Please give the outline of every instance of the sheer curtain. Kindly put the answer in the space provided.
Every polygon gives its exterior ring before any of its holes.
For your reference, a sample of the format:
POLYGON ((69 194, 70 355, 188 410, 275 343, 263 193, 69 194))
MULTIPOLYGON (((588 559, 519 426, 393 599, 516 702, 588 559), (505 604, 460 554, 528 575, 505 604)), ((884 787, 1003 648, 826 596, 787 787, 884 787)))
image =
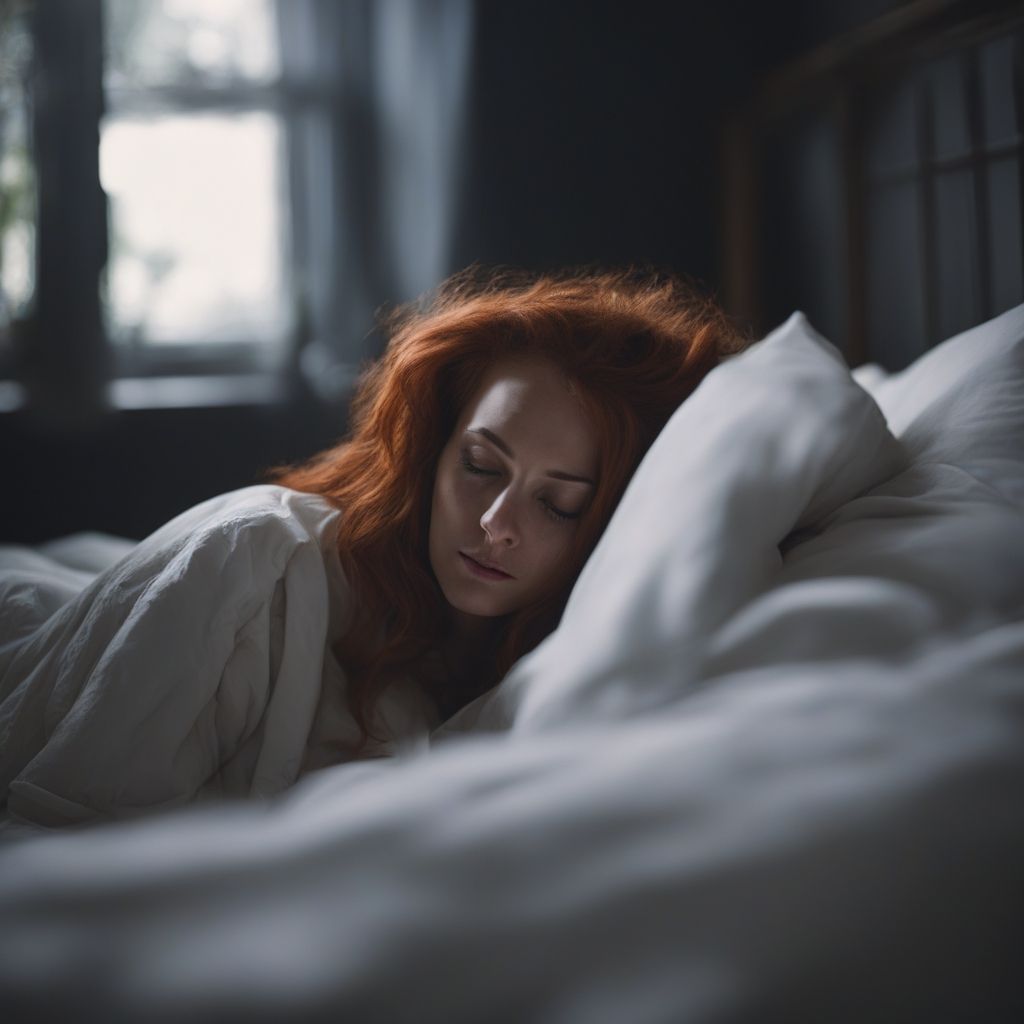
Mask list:
POLYGON ((375 354, 376 343, 368 338, 379 306, 407 300, 436 285, 452 271, 452 244, 464 157, 473 31, 473 0, 291 0, 279 4, 283 73, 295 98, 288 126, 294 263, 299 306, 299 365, 305 379, 326 398, 344 394, 365 357, 375 354))

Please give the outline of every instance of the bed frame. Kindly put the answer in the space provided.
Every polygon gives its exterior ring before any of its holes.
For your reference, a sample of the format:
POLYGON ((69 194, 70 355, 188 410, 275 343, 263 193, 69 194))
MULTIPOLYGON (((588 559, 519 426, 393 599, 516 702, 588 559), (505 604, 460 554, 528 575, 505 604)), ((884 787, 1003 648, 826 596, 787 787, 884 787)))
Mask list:
POLYGON ((844 37, 830 42, 764 80, 750 101, 732 117, 724 134, 722 231, 726 306, 760 335, 796 308, 803 308, 817 326, 843 349, 852 366, 871 360, 896 371, 941 340, 1024 301, 1024 151, 1024 6, 995 0, 916 0, 844 37))

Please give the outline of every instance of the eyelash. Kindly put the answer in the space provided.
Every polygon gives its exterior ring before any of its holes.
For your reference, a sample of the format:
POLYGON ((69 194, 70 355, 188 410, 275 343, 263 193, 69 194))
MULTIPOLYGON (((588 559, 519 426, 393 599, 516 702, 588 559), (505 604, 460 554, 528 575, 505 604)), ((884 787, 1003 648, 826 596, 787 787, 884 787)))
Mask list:
MULTIPOLYGON (((559 522, 565 522, 580 518, 580 513, 567 513, 560 510, 546 501, 541 500, 541 504, 545 511, 550 517, 559 522)), ((460 456, 460 462, 463 468, 471 474, 479 476, 491 476, 498 475, 496 471, 487 470, 474 464, 464 452, 460 456)))

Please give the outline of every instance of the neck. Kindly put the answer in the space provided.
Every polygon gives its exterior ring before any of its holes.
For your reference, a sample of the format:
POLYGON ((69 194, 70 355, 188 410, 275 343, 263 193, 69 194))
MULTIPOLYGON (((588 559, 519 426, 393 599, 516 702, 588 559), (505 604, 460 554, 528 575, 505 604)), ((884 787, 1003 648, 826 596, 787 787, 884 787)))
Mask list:
POLYGON ((447 632, 440 646, 442 656, 451 669, 461 672, 478 664, 493 652, 501 631, 502 619, 470 615, 454 609, 447 632))

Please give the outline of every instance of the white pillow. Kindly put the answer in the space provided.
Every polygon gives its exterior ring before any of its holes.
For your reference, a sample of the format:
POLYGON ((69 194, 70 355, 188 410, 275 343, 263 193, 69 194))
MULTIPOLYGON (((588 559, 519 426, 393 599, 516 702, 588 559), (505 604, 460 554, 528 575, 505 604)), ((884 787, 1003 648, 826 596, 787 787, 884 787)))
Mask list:
POLYGON ((1019 620, 1024 607, 1024 308, 1020 307, 946 341, 891 378, 876 366, 859 367, 853 376, 875 396, 912 461, 910 467, 843 505, 821 522, 814 536, 792 537, 773 589, 746 606, 710 641, 703 673, 711 678, 749 667, 822 659, 855 658, 906 662, 941 639, 972 636, 1001 623, 1019 620))
POLYGON ((854 382, 840 354, 811 328, 803 314, 795 313, 783 326, 745 352, 715 369, 673 416, 643 460, 572 593, 559 628, 516 666, 498 687, 459 714, 445 730, 572 725, 591 719, 615 720, 678 701, 697 675, 706 639, 738 609, 770 585, 782 565, 778 545, 796 526, 811 526, 856 495, 894 474, 903 464, 902 455, 873 399, 854 382))
POLYGON ((874 366, 861 367, 854 373, 859 382, 875 397, 896 436, 903 442, 915 463, 943 463, 960 467, 1013 502, 1024 504, 1024 303, 987 322, 951 338, 929 351, 904 371, 887 377, 874 366))

